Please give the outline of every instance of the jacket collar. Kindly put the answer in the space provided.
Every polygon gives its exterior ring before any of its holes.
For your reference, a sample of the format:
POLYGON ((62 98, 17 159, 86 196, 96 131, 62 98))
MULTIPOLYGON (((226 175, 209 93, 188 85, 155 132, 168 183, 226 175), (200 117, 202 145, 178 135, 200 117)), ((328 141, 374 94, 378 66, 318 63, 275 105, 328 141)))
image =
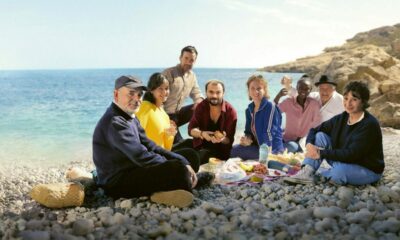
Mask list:
MULTIPOLYGON (((260 105, 259 110, 260 110, 266 107, 268 103, 268 99, 264 97, 261 102, 260 105)), ((251 111, 252 112, 254 111, 255 105, 254 101, 253 101, 249 104, 249 108, 251 111)))
POLYGON ((127 120, 129 120, 133 119, 133 117, 124 111, 114 102, 113 101, 110 107, 114 110, 112 111, 114 111, 119 115, 123 117, 127 120))

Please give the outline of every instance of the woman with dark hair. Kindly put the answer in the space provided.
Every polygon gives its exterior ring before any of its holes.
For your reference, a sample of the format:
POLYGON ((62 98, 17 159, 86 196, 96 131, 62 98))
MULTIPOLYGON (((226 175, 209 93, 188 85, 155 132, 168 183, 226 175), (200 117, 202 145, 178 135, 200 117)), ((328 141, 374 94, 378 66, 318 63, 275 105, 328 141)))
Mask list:
POLYGON ((367 111, 370 92, 367 85, 360 81, 354 81, 347 84, 344 91, 344 97, 343 101, 345 112, 334 117, 315 128, 311 129, 308 135, 306 148, 307 150, 302 169, 295 175, 285 178, 286 182, 306 184, 314 182, 314 172, 319 169, 323 158, 331 165, 330 169, 321 172, 323 178, 329 180, 335 184, 343 185, 347 184, 354 185, 359 185, 370 184, 378 181, 381 177, 385 166, 384 161, 381 129, 378 120, 367 111))
POLYGON ((282 117, 279 108, 272 102, 268 100, 269 96, 267 81, 263 77, 262 75, 251 75, 246 83, 248 92, 249 99, 251 102, 245 112, 246 116, 246 121, 244 135, 240 140, 240 144, 234 145, 231 151, 231 157, 239 157, 243 159, 259 159, 259 148, 262 144, 266 144, 272 148, 272 152, 275 153, 283 152, 281 121, 282 117))
POLYGON ((139 121, 141 125, 145 130, 147 137, 153 141, 158 145, 168 150, 171 150, 173 145, 174 137, 177 131, 177 128, 174 122, 170 120, 168 115, 163 108, 163 104, 169 96, 169 83, 167 79, 160 73, 153 73, 148 82, 147 87, 148 89, 144 95, 142 103, 137 113, 135 114, 139 121))

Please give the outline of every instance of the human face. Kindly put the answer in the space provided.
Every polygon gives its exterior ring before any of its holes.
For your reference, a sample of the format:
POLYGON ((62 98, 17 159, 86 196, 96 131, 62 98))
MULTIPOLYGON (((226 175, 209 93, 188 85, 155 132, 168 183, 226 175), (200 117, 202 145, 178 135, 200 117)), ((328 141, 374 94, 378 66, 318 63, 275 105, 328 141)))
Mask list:
POLYGON ((359 113, 361 113, 363 110, 363 105, 361 99, 353 94, 354 93, 350 91, 344 96, 343 101, 344 106, 345 110, 348 114, 353 115, 359 113))
POLYGON ((135 114, 138 110, 142 101, 141 99, 142 97, 143 92, 140 88, 130 89, 132 88, 122 87, 117 90, 114 90, 114 100, 122 110, 129 114, 135 114))
POLYGON ((321 102, 324 104, 329 101, 331 97, 332 97, 335 90, 334 86, 331 84, 327 83, 323 83, 318 86, 319 87, 319 91, 321 102))
POLYGON ((223 96, 224 94, 223 89, 221 84, 209 84, 207 87, 207 93, 206 91, 207 99, 208 101, 211 105, 216 106, 221 104, 223 100, 223 96))
POLYGON ((257 102, 261 102, 262 99, 265 95, 265 87, 261 82, 257 81, 252 81, 249 85, 249 95, 253 101, 257 102))
POLYGON ((184 51, 182 56, 180 56, 180 64, 181 68, 183 71, 185 73, 192 69, 193 66, 195 62, 197 57, 195 53, 184 51))
POLYGON ((299 81, 297 84, 297 86, 298 98, 303 100, 307 98, 311 91, 311 83, 308 81, 299 81))
POLYGON ((151 92, 156 102, 157 107, 158 106, 161 106, 167 99, 169 95, 169 82, 165 80, 160 86, 153 90, 151 92))

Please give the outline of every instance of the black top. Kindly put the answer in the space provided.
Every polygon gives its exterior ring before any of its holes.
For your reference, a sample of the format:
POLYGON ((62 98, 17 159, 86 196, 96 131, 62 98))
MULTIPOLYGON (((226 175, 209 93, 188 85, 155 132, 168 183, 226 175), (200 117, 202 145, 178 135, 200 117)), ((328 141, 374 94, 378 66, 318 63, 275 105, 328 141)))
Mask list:
POLYGON ((347 124, 349 116, 347 112, 337 115, 329 120, 324 122, 315 128, 311 129, 307 137, 307 143, 315 144, 315 137, 317 132, 323 132, 331 137, 332 149, 320 150, 321 159, 326 159, 359 165, 367 168, 379 174, 383 172, 385 164, 384 163, 384 159, 382 141, 382 132, 378 120, 373 116, 369 112, 365 111, 364 118, 358 123, 351 125, 347 124))

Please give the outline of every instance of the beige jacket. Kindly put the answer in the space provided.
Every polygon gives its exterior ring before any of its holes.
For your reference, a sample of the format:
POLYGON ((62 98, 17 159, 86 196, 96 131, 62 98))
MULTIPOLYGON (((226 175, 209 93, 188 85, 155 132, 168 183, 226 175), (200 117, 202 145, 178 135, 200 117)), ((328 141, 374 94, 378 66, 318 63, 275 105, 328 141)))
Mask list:
POLYGON ((167 78, 169 82, 170 92, 169 96, 167 100, 164 104, 164 108, 167 113, 175 113, 181 109, 187 97, 190 96, 195 103, 199 99, 204 98, 199 87, 195 73, 192 71, 186 72, 188 73, 183 74, 180 68, 179 63, 177 66, 166 69, 163 71, 163 75, 167 78))

